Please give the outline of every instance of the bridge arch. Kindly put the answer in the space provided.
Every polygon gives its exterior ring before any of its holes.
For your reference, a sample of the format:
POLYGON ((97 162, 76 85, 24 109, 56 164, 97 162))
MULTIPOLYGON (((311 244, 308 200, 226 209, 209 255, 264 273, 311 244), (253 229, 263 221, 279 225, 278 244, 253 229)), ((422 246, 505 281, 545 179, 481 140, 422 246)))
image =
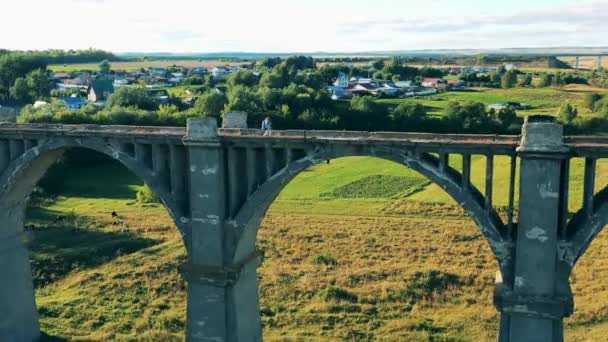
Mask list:
POLYGON ((319 147, 305 157, 291 163, 268 179, 245 203, 229 224, 237 228, 235 249, 233 259, 233 264, 240 264, 255 252, 255 247, 258 231, 262 220, 269 207, 287 184, 301 172, 311 166, 331 159, 354 156, 369 156, 391 161, 409 168, 428 178, 432 182, 438 185, 452 197, 473 219, 488 242, 499 263, 503 277, 509 277, 511 271, 512 247, 506 235, 503 223, 496 211, 491 207, 484 207, 484 197, 479 190, 470 184, 463 186, 463 175, 446 165, 442 165, 440 158, 428 153, 416 153, 412 150, 388 146, 384 147, 365 147, 361 148, 349 146, 339 148, 319 147))
POLYGON ((580 209, 569 221, 567 228, 569 234, 568 241, 571 245, 570 257, 567 261, 573 269, 577 262, 588 249, 595 239, 608 224, 608 187, 606 187, 594 195, 592 201, 593 207, 589 213, 586 208, 580 209))
POLYGON ((4 199, 3 205, 17 208, 26 205, 27 198, 35 186, 51 165, 58 161, 64 151, 73 148, 81 148, 101 153, 118 161, 137 177, 143 180, 160 198, 182 235, 186 235, 188 230, 185 220, 180 219, 181 210, 158 175, 146 165, 116 146, 102 139, 55 138, 48 140, 42 140, 36 145, 26 150, 18 157, 12 161, 0 175, 0 181, 2 185, 0 192, 0 197, 4 199))
MULTIPOLYGON (((187 228, 183 220, 177 220, 180 210, 158 174, 136 158, 118 147, 103 139, 95 138, 84 139, 64 137, 63 138, 43 139, 34 142, 12 141, 19 144, 19 148, 11 148, 12 161, 6 165, 0 175, 0 226, 0 268, 5 275, 10 275, 11 281, 0 281, 0 316, 6 318, 0 321, 0 336, 9 340, 22 341, 37 340, 39 336, 38 310, 36 305, 28 250, 23 241, 27 241, 29 233, 24 228, 26 209, 30 194, 49 168, 60 159, 65 151, 74 148, 80 148, 109 156, 124 166, 134 175, 149 185, 162 201, 185 241, 187 228)), ((185 246, 188 251, 187 242, 185 246)))

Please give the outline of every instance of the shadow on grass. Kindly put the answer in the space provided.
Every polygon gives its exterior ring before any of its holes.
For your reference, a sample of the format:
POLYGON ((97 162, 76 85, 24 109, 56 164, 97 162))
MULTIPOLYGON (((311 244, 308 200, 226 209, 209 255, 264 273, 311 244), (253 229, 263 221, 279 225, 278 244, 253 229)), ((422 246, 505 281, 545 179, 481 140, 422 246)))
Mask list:
POLYGON ((44 332, 41 332, 41 335, 39 340, 37 341, 42 342, 63 342, 68 341, 68 339, 60 337, 53 336, 49 335, 44 332))
POLYGON ((73 271, 93 268, 124 255, 130 254, 163 242, 159 240, 147 239, 129 232, 107 232, 96 228, 84 218, 68 216, 60 222, 54 223, 55 213, 37 207, 35 224, 28 224, 33 236, 28 245, 30 252, 33 279, 35 288, 43 287, 64 277, 73 271))

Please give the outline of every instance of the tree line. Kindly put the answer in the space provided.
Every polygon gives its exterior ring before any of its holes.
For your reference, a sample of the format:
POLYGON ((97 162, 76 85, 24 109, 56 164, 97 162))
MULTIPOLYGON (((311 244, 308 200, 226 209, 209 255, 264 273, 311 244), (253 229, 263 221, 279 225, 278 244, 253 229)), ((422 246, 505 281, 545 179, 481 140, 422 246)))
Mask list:
POLYGON ((29 103, 36 100, 47 100, 53 87, 51 80, 50 73, 47 69, 48 64, 65 63, 74 63, 97 62, 104 60, 116 60, 117 58, 111 53, 105 51, 93 49, 86 50, 73 50, 17 51, 0 50, 0 104, 8 102, 29 103))
MULTIPOLYGON (((208 76, 191 78, 188 82, 200 84, 195 91, 197 98, 192 108, 186 108, 180 99, 171 98, 169 103, 160 104, 156 98, 142 87, 129 87, 119 88, 103 107, 88 105, 79 110, 70 110, 58 102, 36 109, 29 105, 23 109, 20 122, 86 123, 136 125, 155 125, 184 126, 188 117, 205 116, 221 118, 222 114, 228 111, 244 111, 249 113, 250 126, 257 127, 266 115, 271 118, 275 129, 338 129, 372 131, 392 130, 397 131, 453 132, 472 133, 519 133, 522 121, 516 114, 514 108, 506 108, 499 111, 487 110, 483 103, 467 102, 450 102, 443 116, 432 116, 428 114, 428 108, 416 102, 406 102, 397 106, 380 103, 370 96, 355 97, 349 101, 333 101, 324 87, 334 79, 340 71, 355 75, 361 71, 354 67, 350 68, 338 65, 319 65, 310 57, 298 56, 285 59, 279 58, 267 58, 257 63, 256 70, 242 69, 230 75, 222 85, 225 89, 218 89, 217 81, 208 76)), ((398 57, 387 61, 375 61, 372 65, 373 70, 400 79, 415 79, 443 71, 428 67, 418 68, 406 65, 398 57)), ((588 124, 588 119, 577 118, 576 108, 569 105, 560 110, 560 117, 571 126, 570 131, 592 132, 604 125, 588 124)), ((515 82, 516 71, 504 71, 499 82, 515 82)))

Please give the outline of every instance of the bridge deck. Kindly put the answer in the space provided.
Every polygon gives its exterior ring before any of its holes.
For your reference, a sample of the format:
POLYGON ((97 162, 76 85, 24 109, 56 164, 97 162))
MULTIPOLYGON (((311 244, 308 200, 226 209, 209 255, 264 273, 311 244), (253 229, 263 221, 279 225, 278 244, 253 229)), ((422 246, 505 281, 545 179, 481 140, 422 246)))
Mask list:
MULTIPOLYGON (((435 147, 440 146, 469 149, 475 147, 484 147, 493 153, 502 154, 513 154, 518 145, 520 137, 513 135, 416 133, 388 132, 332 131, 298 130, 274 130, 270 136, 263 136, 261 131, 256 129, 219 129, 219 138, 227 142, 254 141, 261 143, 299 142, 303 143, 312 142, 327 142, 360 144, 367 143, 383 143, 408 146, 413 145, 435 147)), ((101 125, 18 124, 3 123, 0 126, 0 137, 23 138, 54 136, 87 137, 137 138, 163 138, 173 140, 181 140, 186 134, 186 127, 173 127, 101 125)), ((608 157, 608 136, 571 136, 565 138, 566 143, 576 156, 599 158, 608 157)), ((481 154, 489 152, 480 150, 481 154)))

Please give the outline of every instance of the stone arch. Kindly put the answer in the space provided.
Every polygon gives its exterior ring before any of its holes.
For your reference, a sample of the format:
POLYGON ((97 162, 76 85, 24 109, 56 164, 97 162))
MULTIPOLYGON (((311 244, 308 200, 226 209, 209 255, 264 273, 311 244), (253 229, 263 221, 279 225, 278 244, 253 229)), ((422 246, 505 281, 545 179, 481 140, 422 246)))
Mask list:
POLYGON ((578 211, 570 220, 567 225, 568 241, 571 249, 565 258, 572 269, 576 263, 587 250, 597 236, 608 224, 608 186, 595 195, 593 199, 594 206, 592 215, 588 218, 584 208, 578 211))
POLYGON ((39 333, 38 311, 36 306, 28 251, 24 243, 28 234, 24 229, 25 213, 29 196, 34 187, 43 176, 49 167, 60 158, 65 150, 72 148, 83 148, 107 155, 117 160, 136 176, 146 182, 161 199, 185 239, 186 224, 176 219, 179 211, 170 194, 155 173, 143 164, 103 139, 94 138, 82 139, 65 137, 46 140, 39 140, 37 145, 26 150, 18 157, 14 159, 0 175, 0 199, 0 269, 11 276, 11 281, 0 282, 0 320, 0 339, 12 341, 33 341, 38 339, 39 333))
POLYGON ((306 157, 293 162, 266 181, 245 203, 233 220, 228 223, 237 229, 237 235, 233 263, 238 265, 255 253, 255 246, 258 230, 263 217, 272 203, 287 184, 302 171, 311 166, 329 159, 353 156, 369 156, 392 161, 414 170, 426 177, 446 191, 474 220, 489 244, 498 261, 504 278, 510 277, 510 264, 512 257, 512 246, 505 234, 504 224, 493 207, 486 211, 484 207, 483 195, 472 184, 466 190, 461 187, 461 175, 450 167, 441 172, 438 158, 430 154, 416 154, 411 151, 388 146, 383 148, 375 147, 361 149, 353 148, 339 148, 332 150, 320 148, 311 153, 306 157))
POLYGON ((41 140, 39 144, 27 150, 17 158, 10 163, 0 176, 1 187, 0 192, 0 197, 6 205, 20 205, 24 206, 30 193, 49 167, 59 159, 65 150, 72 148, 82 148, 94 151, 108 156, 118 161, 137 177, 144 181, 160 198, 182 235, 186 235, 188 227, 179 217, 179 208, 166 187, 153 171, 134 158, 103 139, 93 139, 59 138, 61 139, 41 140))

